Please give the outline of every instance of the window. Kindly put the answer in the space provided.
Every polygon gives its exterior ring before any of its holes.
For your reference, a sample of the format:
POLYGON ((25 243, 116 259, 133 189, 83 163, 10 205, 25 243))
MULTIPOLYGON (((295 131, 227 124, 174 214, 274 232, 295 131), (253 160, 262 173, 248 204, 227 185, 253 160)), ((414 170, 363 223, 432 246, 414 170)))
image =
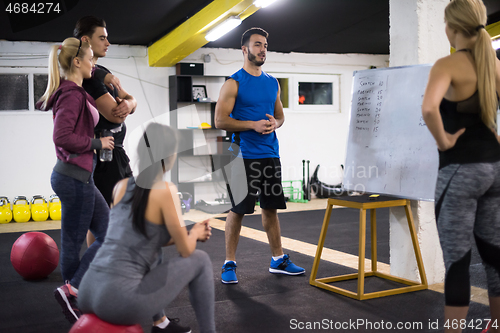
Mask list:
POLYGON ((329 75, 321 74, 313 75, 297 74, 294 79, 293 91, 294 95, 291 103, 293 111, 307 111, 305 112, 316 111, 340 112, 340 90, 339 86, 340 80, 340 75, 334 74, 329 75))
POLYGON ((28 74, 0 74, 0 111, 9 110, 29 110, 28 80, 28 74))
POLYGON ((48 80, 47 69, 43 68, 37 68, 32 71, 28 72, 26 68, 2 68, 2 72, 0 72, 0 111, 3 114, 9 114, 9 112, 38 112, 34 106, 44 93, 47 87, 48 80))
POLYGON ((299 96, 298 103, 306 105, 332 105, 333 103, 332 93, 333 85, 332 83, 316 82, 299 82, 299 96))
POLYGON ((48 75, 46 74, 34 74, 34 104, 38 103, 37 102, 42 96, 44 94, 47 87, 48 79, 48 75))

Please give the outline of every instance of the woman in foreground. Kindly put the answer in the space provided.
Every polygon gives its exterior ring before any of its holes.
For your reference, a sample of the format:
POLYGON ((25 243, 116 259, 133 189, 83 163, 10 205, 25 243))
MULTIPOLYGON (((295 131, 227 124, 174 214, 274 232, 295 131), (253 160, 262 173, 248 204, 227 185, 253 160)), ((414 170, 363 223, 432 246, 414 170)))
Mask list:
POLYGON ((138 146, 139 165, 140 175, 119 181, 115 187, 108 231, 104 243, 91 264, 80 285, 79 298, 79 306, 83 313, 93 313, 103 320, 111 323, 125 325, 139 324, 153 317, 154 324, 152 332, 160 332, 166 319, 163 310, 181 291, 184 287, 188 286, 190 300, 194 308, 201 332, 215 332, 214 315, 214 287, 212 265, 207 253, 196 249, 196 241, 207 241, 211 235, 211 228, 207 221, 195 224, 188 233, 183 222, 177 188, 173 184, 163 181, 163 176, 172 166, 176 157, 177 141, 176 132, 168 126, 152 123, 146 129, 138 146), (163 261, 161 256, 162 246, 175 244, 180 256, 163 261))
POLYGON ((432 67, 422 106, 423 117, 438 146, 439 152, 439 168, 435 198, 436 221, 445 264, 445 332, 460 332, 468 325, 465 321, 469 306, 470 294, 469 268, 471 257, 472 236, 474 237, 487 274, 488 290, 492 322, 483 332, 500 332, 500 237, 500 146, 496 132, 496 116, 500 91, 500 62, 496 57, 489 34, 484 30, 487 19, 485 7, 481 0, 452 0, 445 9, 446 36, 457 52, 438 60, 432 67))

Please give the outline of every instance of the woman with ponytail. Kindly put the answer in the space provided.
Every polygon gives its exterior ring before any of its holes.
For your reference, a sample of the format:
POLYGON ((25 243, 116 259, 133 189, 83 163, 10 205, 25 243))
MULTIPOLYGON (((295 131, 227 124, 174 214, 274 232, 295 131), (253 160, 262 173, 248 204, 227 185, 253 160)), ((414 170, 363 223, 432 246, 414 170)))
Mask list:
POLYGON ((125 178, 116 184, 113 195, 113 206, 110 214, 109 231, 103 245, 96 255, 82 281, 80 287, 79 305, 83 313, 93 313, 103 320, 114 324, 129 325, 153 321, 152 333, 169 332, 187 332, 176 325, 172 327, 163 311, 187 285, 197 319, 200 332, 215 332, 214 309, 214 293, 213 270, 209 256, 204 252, 196 249, 197 241, 207 241, 211 235, 211 228, 207 220, 203 222, 194 224, 188 232, 183 221, 178 191, 174 184, 163 181, 164 176, 172 167, 177 155, 177 134, 171 127, 152 122, 146 127, 137 149, 139 173, 136 177, 125 178), (180 256, 174 256, 166 260, 162 260, 162 247, 175 244, 180 256))
POLYGON ((60 198, 62 207, 61 226, 61 270, 65 284, 54 291, 55 298, 60 304, 67 319, 73 324, 81 316, 77 304, 78 289, 80 282, 95 254, 103 242, 106 234, 109 216, 108 205, 94 184, 92 176, 96 160, 94 149, 114 149, 113 137, 94 139, 94 128, 98 121, 99 115, 93 100, 82 87, 83 79, 91 77, 93 65, 93 53, 90 45, 75 38, 67 38, 61 46, 53 45, 49 58, 49 72, 47 90, 37 104, 37 108, 46 111, 52 109, 54 122, 53 139, 55 145, 57 160, 51 176, 51 184, 54 191, 60 198), (96 237, 96 241, 86 251, 80 260, 79 253, 89 228, 96 237))
POLYGON ((439 169, 435 197, 436 220, 445 266, 445 332, 460 332, 461 320, 465 320, 468 310, 470 298, 469 268, 471 257, 472 238, 474 238, 486 271, 492 324, 482 332, 500 332, 500 147, 496 121, 500 88, 500 62, 496 57, 489 35, 485 29, 487 18, 486 9, 481 0, 452 0, 445 9, 446 36, 456 52, 437 61, 431 69, 422 107, 423 118, 436 141, 439 152, 439 169))

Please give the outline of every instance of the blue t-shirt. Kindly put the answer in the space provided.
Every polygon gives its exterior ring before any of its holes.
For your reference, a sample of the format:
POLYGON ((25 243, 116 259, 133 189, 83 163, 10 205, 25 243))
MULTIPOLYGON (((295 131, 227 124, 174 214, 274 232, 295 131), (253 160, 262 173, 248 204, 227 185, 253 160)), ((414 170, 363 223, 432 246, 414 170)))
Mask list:
MULTIPOLYGON (((230 116, 234 119, 242 121, 258 121, 263 119, 268 120, 267 114, 274 116, 274 110, 278 92, 278 81, 272 76, 264 72, 258 77, 251 75, 242 68, 237 72, 229 77, 233 79, 239 83, 237 96, 233 110, 230 116)), ((275 130, 269 134, 262 135, 252 129, 247 131, 237 132, 233 134, 232 142, 239 145, 240 149, 240 155, 246 159, 273 158, 279 158, 279 144, 275 130)))

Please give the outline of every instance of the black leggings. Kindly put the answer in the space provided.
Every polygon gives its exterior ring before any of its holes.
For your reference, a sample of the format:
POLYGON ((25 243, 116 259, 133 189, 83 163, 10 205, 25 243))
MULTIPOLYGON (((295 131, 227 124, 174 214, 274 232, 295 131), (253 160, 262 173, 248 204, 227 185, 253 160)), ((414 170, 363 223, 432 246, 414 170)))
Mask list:
POLYGON ((469 267, 471 256, 472 237, 474 236, 478 250, 486 270, 489 296, 496 297, 500 296, 500 162, 489 163, 455 164, 449 165, 439 170, 435 196, 435 205, 437 226, 446 269, 445 282, 445 303, 449 306, 468 306, 470 299, 470 286, 469 267))

